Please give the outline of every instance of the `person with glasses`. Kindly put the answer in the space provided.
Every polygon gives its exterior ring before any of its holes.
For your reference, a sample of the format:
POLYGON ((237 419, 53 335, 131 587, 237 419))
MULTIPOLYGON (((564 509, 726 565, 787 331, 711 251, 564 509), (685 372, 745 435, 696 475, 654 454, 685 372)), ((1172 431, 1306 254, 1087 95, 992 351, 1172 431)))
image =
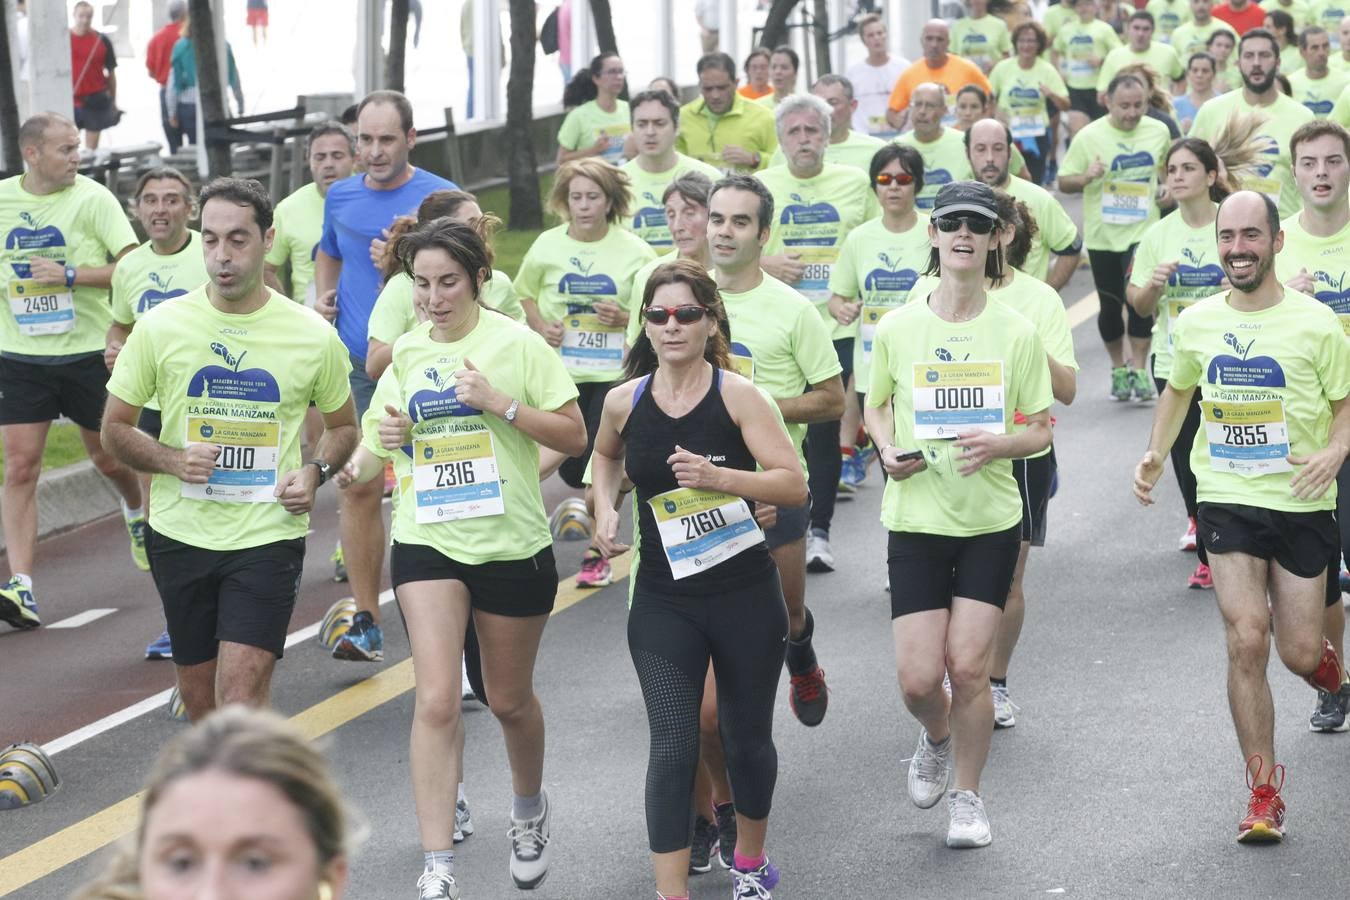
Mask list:
POLYGON ((597 513, 596 540, 607 554, 622 553, 615 508, 625 476, 635 486, 641 547, 628 626, 629 647, 648 711, 652 748, 646 780, 647 824, 658 899, 688 900, 693 789, 699 758, 699 708, 709 661, 713 665, 725 762, 738 807, 733 871, 734 897, 769 898, 779 873, 763 851, 777 769, 777 754, 772 741, 773 707, 789 624, 779 576, 753 511, 756 503, 797 507, 808 499, 803 469, 768 397, 732 369, 727 320, 714 279, 699 263, 681 260, 657 267, 646 287, 641 308, 645 324, 624 370, 628 380, 608 395, 593 454, 597 513))
POLYGON ((945 105, 942 86, 933 82, 917 86, 913 91, 910 102, 910 116, 914 129, 901 135, 897 142, 915 147, 920 153, 925 162, 924 188, 916 200, 918 208, 926 212, 932 210, 935 194, 944 184, 973 178, 962 144, 963 136, 961 132, 943 124, 945 105))
POLYGON ((1046 34, 1037 22, 1025 22, 1014 29, 1012 38, 1016 53, 1014 57, 998 62, 989 76, 1000 118, 1008 123, 1013 137, 1027 153, 1031 182, 1037 186, 1045 183, 1046 168, 1053 150, 1051 138, 1051 112, 1061 113, 1069 108, 1068 90, 1061 76, 1044 56, 1049 43, 1046 34))
POLYGON ((621 58, 616 53, 603 53, 593 58, 588 69, 578 74, 568 86, 567 93, 573 107, 564 119, 558 133, 557 166, 572 160, 599 156, 614 165, 625 163, 624 148, 625 138, 631 131, 629 103, 619 98, 626 88, 625 71, 621 58))
POLYGON ((923 810, 947 798, 949 821, 947 847, 987 847, 992 838, 979 787, 995 720, 989 677, 990 661, 1018 558, 1023 507, 1011 461, 1036 454, 1050 445, 1049 408, 1054 398, 1046 353, 1033 323, 1008 305, 988 300, 985 278, 1003 278, 1005 266, 995 192, 982 182, 956 182, 941 189, 927 230, 933 244, 926 272, 939 278, 933 290, 880 320, 875 338, 865 416, 888 478, 880 516, 889 533, 888 558, 895 657, 903 701, 922 729, 907 775, 910 799, 923 810), (1014 430, 1014 411, 1024 414, 1026 429, 1014 430), (950 677, 951 697, 943 691, 944 674, 950 677))

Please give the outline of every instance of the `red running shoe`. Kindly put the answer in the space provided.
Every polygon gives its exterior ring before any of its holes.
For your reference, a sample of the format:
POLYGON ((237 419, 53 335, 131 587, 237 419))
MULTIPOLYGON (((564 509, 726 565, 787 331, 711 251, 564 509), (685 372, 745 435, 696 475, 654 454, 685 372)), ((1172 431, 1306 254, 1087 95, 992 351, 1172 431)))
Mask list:
POLYGON ((1324 637, 1323 653, 1316 670, 1304 680, 1310 685, 1319 690, 1329 693, 1338 693, 1342 682, 1342 672, 1340 662, 1329 640, 1324 637))
POLYGON ((794 714, 802 724, 811 727, 819 725, 825 717, 828 704, 828 691, 823 670, 817 665, 811 672, 792 676, 790 680, 790 706, 794 714))
POLYGON ((1213 590, 1213 582, 1210 568, 1204 563, 1198 563, 1196 570, 1188 580, 1188 588, 1192 589, 1209 590, 1213 590))
POLYGON ((1257 784, 1263 767, 1263 760, 1259 755, 1255 755, 1247 761, 1246 771, 1247 783, 1251 791, 1247 814, 1239 826, 1238 841, 1245 843, 1268 843, 1281 841, 1284 835, 1285 805, 1279 794, 1284 781, 1284 766, 1274 765, 1271 774, 1278 775, 1279 785, 1264 783, 1257 784), (1251 765, 1254 759, 1256 763, 1255 773, 1251 765))

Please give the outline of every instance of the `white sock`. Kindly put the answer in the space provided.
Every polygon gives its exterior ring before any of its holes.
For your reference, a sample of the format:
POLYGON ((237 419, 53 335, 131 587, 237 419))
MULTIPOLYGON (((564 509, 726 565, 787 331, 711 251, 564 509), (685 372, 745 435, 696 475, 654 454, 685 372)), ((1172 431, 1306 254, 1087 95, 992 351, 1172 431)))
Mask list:
POLYGON ((20 573, 12 573, 12 579, 17 581, 27 590, 31 591, 33 586, 33 580, 29 575, 20 573))
POLYGON ((466 802, 466 800, 463 783, 462 782, 458 784, 457 793, 457 802, 466 802))
POLYGON ((453 864, 454 860, 453 851, 449 850, 442 851, 424 851, 424 871, 453 875, 453 864))
POLYGON ((140 507, 134 509, 129 507, 124 499, 120 501, 123 515, 125 521, 130 522, 138 518, 144 518, 144 501, 140 507))

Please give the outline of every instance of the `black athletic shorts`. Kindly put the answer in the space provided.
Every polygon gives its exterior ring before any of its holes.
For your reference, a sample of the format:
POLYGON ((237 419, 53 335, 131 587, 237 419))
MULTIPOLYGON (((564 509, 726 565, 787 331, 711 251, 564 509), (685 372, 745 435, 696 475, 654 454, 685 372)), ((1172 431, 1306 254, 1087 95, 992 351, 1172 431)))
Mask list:
POLYGON ((1314 578, 1326 570, 1330 559, 1339 551, 1339 532, 1334 513, 1330 510, 1303 512, 1286 512, 1236 504, 1202 502, 1197 505, 1197 533, 1209 555, 1237 552, 1276 562, 1292 574, 1304 578, 1314 578))
POLYGON ((0 357, 0 425, 27 424, 53 421, 63 415, 82 427, 92 431, 99 431, 107 395, 106 387, 110 374, 103 360, 103 353, 97 352, 74 360, 53 365, 40 364, 0 357))
POLYGON ((281 659, 299 587, 305 550, 304 537, 242 549, 221 551, 196 547, 154 532, 151 527, 146 536, 152 575, 161 598, 176 665, 196 665, 216 658, 220 641, 259 647, 281 659))
POLYGON ((472 609, 509 617, 530 617, 551 614, 557 593, 558 575, 552 547, 546 547, 531 557, 521 559, 473 564, 459 562, 428 546, 394 541, 390 555, 391 581, 394 589, 409 582, 451 580, 461 581, 468 587, 472 609))
POLYGON ((797 507, 778 507, 776 523, 771 527, 764 529, 768 550, 773 550, 804 538, 810 526, 811 502, 809 498, 807 503, 797 507))
POLYGON ((1048 506, 1051 487, 1057 464, 1052 446, 1050 453, 1039 457, 1013 460, 1013 473, 1019 488, 1022 504, 1021 540, 1037 547, 1043 547, 1046 539, 1048 506))
POLYGON ((1073 88, 1068 88, 1071 110, 1083 113, 1093 121, 1106 115, 1106 110, 1098 101, 1097 91, 1093 89, 1073 88))
POLYGON ((162 425, 162 416, 160 410, 142 408, 137 425, 139 430, 157 439, 161 437, 162 425))
POLYGON ((1020 549, 1021 528, 1020 523, 1002 531, 966 537, 962 537, 891 531, 888 540, 888 568, 891 591, 892 618, 919 612, 951 608, 953 596, 967 597, 1003 609, 1011 586, 1020 549))
POLYGON ((349 353, 349 361, 352 366, 348 376, 358 422, 363 418, 369 407, 376 387, 376 381, 370 378, 366 371, 365 360, 349 353))

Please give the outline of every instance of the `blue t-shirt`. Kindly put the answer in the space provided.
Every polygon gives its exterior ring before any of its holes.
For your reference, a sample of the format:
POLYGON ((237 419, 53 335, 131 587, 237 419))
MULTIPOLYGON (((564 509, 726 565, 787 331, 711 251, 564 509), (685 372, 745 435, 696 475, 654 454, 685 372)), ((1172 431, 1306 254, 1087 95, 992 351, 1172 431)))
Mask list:
POLYGON ((430 192, 445 189, 458 189, 454 183, 419 168, 408 182, 395 190, 377 191, 364 186, 364 175, 355 175, 335 183, 329 189, 325 200, 323 232, 319 248, 330 257, 344 261, 338 285, 338 313, 336 324, 341 340, 356 358, 365 359, 368 345, 368 321, 381 287, 380 274, 370 259, 369 244, 400 215, 416 215, 418 206, 430 192))

